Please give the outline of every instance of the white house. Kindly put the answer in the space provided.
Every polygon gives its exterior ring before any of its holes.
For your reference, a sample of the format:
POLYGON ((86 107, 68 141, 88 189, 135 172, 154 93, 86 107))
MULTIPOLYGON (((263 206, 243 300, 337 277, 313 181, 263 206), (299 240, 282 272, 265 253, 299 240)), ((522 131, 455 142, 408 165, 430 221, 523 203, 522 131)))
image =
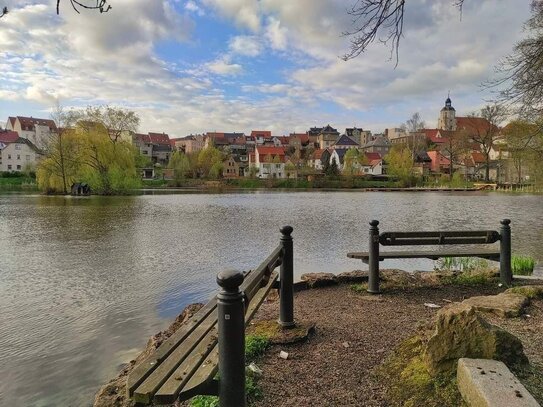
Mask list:
POLYGON ((7 137, 2 137, 2 133, 0 133, 0 171, 15 172, 20 172, 29 169, 34 170, 38 161, 41 157, 41 154, 35 145, 27 139, 19 137, 14 141, 10 141, 7 137))
POLYGON ((249 166, 255 166, 258 170, 258 178, 286 178, 285 167, 285 150, 283 147, 279 147, 257 146, 255 149, 255 153, 250 155, 249 166))

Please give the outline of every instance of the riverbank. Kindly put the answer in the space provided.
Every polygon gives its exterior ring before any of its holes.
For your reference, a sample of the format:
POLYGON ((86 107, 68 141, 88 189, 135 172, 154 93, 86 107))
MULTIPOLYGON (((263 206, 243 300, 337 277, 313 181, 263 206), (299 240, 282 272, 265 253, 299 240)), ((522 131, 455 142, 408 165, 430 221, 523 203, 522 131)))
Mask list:
MULTIPOLYGON (((390 398, 389 382, 383 380, 382 373, 383 366, 402 342, 430 326, 435 319, 439 309, 473 296, 494 295, 504 291, 497 279, 488 275, 483 279, 456 278, 449 273, 409 273, 392 270, 382 270, 385 277, 382 295, 371 295, 364 291, 364 273, 348 274, 329 285, 310 290, 307 284, 300 284, 294 298, 296 321, 316 322, 316 330, 306 342, 284 345, 271 345, 256 363, 263 373, 257 382, 260 397, 250 405, 257 407, 269 407, 301 405, 338 406, 372 406, 397 405, 390 398), (281 351, 289 353, 287 359, 277 357, 281 351)), ((528 317, 509 319, 489 317, 493 324, 504 328, 519 338, 532 365, 543 373, 543 350, 540 346, 543 329, 543 300, 535 298, 524 312, 528 317)), ((102 389, 94 407, 132 406, 125 398, 124 379, 136 362, 132 362, 119 376, 102 389)), ((260 309, 247 331, 247 335, 261 335, 260 327, 276 320, 279 304, 273 292, 260 309)), ((180 315, 169 329, 154 336, 138 360, 165 339, 195 308, 189 308, 180 315)), ((533 373, 525 384, 536 398, 543 403, 543 383, 533 379, 533 373)), ((523 280, 521 284, 543 284, 541 280, 523 280)), ((178 406, 192 406, 189 401, 178 406)))

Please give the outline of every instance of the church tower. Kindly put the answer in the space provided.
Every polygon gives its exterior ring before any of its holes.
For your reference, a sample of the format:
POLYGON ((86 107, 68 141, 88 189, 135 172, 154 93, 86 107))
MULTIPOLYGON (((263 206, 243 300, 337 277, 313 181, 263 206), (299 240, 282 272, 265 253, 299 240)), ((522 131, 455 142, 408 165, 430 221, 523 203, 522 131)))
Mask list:
POLYGON ((441 109, 438 121, 438 129, 450 131, 456 131, 456 123, 455 110, 453 106, 452 108, 452 103, 450 97, 448 96, 445 103, 445 106, 441 109))

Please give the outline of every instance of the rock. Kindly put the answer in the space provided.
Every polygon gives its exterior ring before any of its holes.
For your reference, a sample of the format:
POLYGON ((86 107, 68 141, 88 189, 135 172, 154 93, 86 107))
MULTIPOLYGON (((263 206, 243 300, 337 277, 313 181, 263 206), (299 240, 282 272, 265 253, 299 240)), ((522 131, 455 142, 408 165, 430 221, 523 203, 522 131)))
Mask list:
POLYGON ((314 288, 330 286, 338 284, 338 280, 335 274, 329 273, 309 273, 301 275, 301 280, 306 282, 310 288, 314 288))
POLYGON ((424 360, 431 374, 447 372, 453 372, 456 367, 456 361, 461 357, 475 358, 494 359, 502 361, 509 366, 520 364, 527 364, 528 360, 523 351, 523 346, 520 340, 506 331, 485 321, 480 314, 476 312, 475 308, 465 303, 455 303, 440 310, 437 315, 436 327, 426 346, 424 354, 424 360))
POLYGON ((504 363, 498 361, 485 359, 474 359, 462 358, 458 360, 457 377, 457 381, 459 390, 464 400, 468 406, 487 407, 538 407, 539 405, 535 399, 517 379, 504 363))
POLYGON ((523 295, 531 299, 539 298, 543 298, 543 285, 530 285, 526 286, 519 286, 510 288, 505 291, 505 293, 512 294, 518 294, 523 295))
POLYGON ((424 306, 428 308, 436 309, 441 308, 441 306, 433 303, 424 303, 424 306))
POLYGON ((472 297, 465 300, 462 302, 473 307, 478 311, 493 313, 501 317, 517 317, 521 315, 524 309, 529 303, 529 298, 521 294, 509 293, 501 293, 497 295, 472 297))
POLYGON ((368 280, 368 272, 366 271, 357 270, 349 272, 344 272, 337 275, 337 279, 339 283, 346 283, 344 284, 353 283, 360 283, 367 282, 368 280))
POLYGON ((289 353, 288 353, 284 351, 280 351, 279 356, 282 359, 287 360, 289 356, 289 353))
POLYGON ((190 304, 184 309, 170 326, 164 331, 158 333, 149 339, 145 349, 120 372, 117 376, 108 383, 100 388, 95 397, 93 407, 131 407, 135 405, 131 400, 127 398, 126 381, 128 375, 134 367, 145 359, 176 331, 180 326, 197 312, 204 304, 190 304))

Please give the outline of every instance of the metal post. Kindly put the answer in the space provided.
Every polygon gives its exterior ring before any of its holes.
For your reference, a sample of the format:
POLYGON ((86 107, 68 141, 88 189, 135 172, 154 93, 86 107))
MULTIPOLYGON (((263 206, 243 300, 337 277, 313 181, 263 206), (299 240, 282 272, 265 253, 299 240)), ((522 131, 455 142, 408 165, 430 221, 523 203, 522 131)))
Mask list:
POLYGON ((511 221, 508 219, 504 219, 501 221, 500 234, 501 238, 500 245, 500 278, 503 284, 510 285, 512 281, 511 254, 511 230, 510 225, 511 221))
POLYGON ((219 407, 246 407, 245 384, 245 343, 244 302, 243 295, 239 288, 244 279, 243 273, 235 270, 221 271, 217 277, 217 282, 221 289, 217 295, 219 360, 219 407))
POLYGON ((368 288, 367 290, 369 293, 376 294, 380 293, 379 284, 379 230, 378 226, 380 222, 376 220, 372 220, 369 224, 370 224, 369 236, 369 256, 368 263, 369 267, 368 280, 368 288))
POLYGON ((280 241, 283 251, 282 262, 280 268, 280 312, 279 323, 282 327, 287 328, 295 326, 293 304, 293 240, 291 236, 293 229, 291 226, 285 226, 280 229, 282 235, 280 241))

